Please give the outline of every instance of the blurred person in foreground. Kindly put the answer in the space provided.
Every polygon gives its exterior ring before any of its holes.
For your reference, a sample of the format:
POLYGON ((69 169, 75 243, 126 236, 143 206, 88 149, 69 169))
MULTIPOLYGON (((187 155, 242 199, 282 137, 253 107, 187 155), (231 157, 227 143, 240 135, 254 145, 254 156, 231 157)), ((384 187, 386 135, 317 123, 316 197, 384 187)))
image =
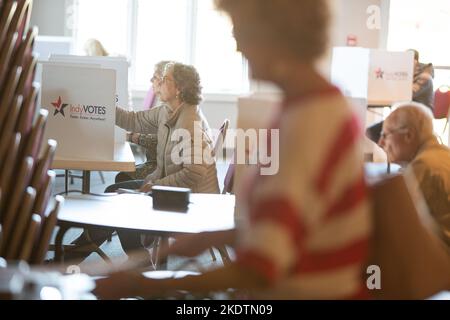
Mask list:
POLYGON ((253 78, 272 82, 282 90, 284 99, 278 117, 273 119, 274 127, 280 130, 280 160, 278 173, 270 176, 255 175, 246 185, 244 206, 249 218, 249 225, 238 226, 236 244, 237 259, 229 265, 184 278, 150 279, 138 273, 118 273, 97 281, 95 292, 100 298, 117 298, 125 296, 137 296, 150 297, 168 295, 179 289, 199 293, 204 293, 232 288, 246 292, 251 298, 274 299, 363 299, 369 297, 364 276, 371 232, 370 208, 363 172, 363 153, 360 143, 362 133, 356 117, 340 92, 319 74, 315 64, 327 47, 327 32, 329 21, 329 13, 326 0, 219 0, 216 5, 231 16, 238 48, 248 59, 253 78))

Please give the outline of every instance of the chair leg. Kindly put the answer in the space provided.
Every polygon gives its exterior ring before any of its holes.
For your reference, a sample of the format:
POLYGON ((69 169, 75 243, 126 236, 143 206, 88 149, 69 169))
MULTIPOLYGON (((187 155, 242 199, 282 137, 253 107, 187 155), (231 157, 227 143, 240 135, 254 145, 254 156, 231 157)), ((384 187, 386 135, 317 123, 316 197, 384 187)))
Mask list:
POLYGON ((169 238, 167 237, 159 237, 158 246, 157 244, 155 252, 152 256, 156 270, 167 270, 167 263, 168 257, 164 255, 169 245, 169 238))
POLYGON ((102 182, 102 184, 105 184, 105 179, 102 171, 98 171, 99 173, 100 178, 102 182))
POLYGON ((219 252, 221 256, 223 265, 227 265, 231 263, 231 259, 228 253, 226 246, 219 246, 221 247, 217 247, 217 249, 219 252))
POLYGON ((214 250, 211 246, 211 248, 209 248, 209 251, 214 262, 216 261, 216 256, 214 252, 214 250))
POLYGON ((68 194, 68 180, 70 173, 70 171, 69 170, 65 170, 64 179, 65 177, 65 194, 68 194))

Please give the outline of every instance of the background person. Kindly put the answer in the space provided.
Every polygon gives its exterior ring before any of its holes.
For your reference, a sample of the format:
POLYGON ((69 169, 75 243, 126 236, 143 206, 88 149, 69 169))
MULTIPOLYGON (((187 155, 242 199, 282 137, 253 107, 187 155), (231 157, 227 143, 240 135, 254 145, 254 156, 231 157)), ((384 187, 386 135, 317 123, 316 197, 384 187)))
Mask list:
MULTIPOLYGON (((115 178, 115 183, 123 182, 133 180, 143 180, 156 169, 157 138, 157 134, 146 133, 145 129, 137 132, 131 132, 127 133, 127 141, 137 144, 145 148, 146 152, 146 160, 144 163, 136 165, 136 170, 133 172, 119 172, 115 178)), ((159 99, 160 89, 164 68, 170 61, 161 61, 155 65, 155 69, 151 81, 154 93, 158 101, 156 105, 160 105, 161 103, 159 99)), ((145 112, 150 112, 150 110, 146 110, 145 112)), ((121 109, 121 112, 126 112, 121 109)))
POLYGON ((383 129, 379 144, 387 154, 388 160, 402 166, 407 174, 412 173, 416 179, 420 190, 423 195, 431 214, 443 231, 444 240, 450 245, 450 149, 439 143, 433 132, 433 117, 429 108, 422 104, 412 102, 395 105, 396 109, 387 117, 383 124, 383 129))
POLYGON ((85 54, 88 56, 108 56, 109 54, 99 40, 93 38, 86 40, 84 47, 85 54))
MULTIPOLYGON (((209 125, 199 106, 201 99, 201 88, 199 75, 194 67, 179 63, 170 62, 165 66, 160 86, 160 95, 161 105, 145 111, 131 112, 116 107, 116 124, 121 127, 132 132, 139 132, 156 135, 157 142, 156 153, 156 169, 143 180, 132 180, 114 184, 106 188, 105 192, 115 192, 118 188, 133 189, 140 189, 145 192, 150 191, 153 185, 158 185, 190 188, 193 193, 219 193, 219 189, 215 161, 208 163, 204 161, 196 163, 193 158, 212 152, 212 142, 209 125), (185 141, 189 147, 184 151, 181 163, 174 163, 172 159, 173 149, 178 145, 180 141, 172 141, 172 134, 179 129, 188 130, 192 139, 185 141), (200 148, 195 148, 194 135, 195 126, 201 134, 200 148)), ((132 254, 141 259, 135 263, 142 266, 151 266, 151 258, 150 254, 141 241, 141 234, 137 232, 118 231, 119 238, 123 249, 128 255, 132 254)), ((93 228, 89 230, 91 239, 98 245, 102 244, 109 235, 108 231, 93 228)), ((89 253, 78 253, 67 259, 84 259, 89 253)), ((85 237, 80 237, 74 243, 83 244, 87 241, 85 237)))

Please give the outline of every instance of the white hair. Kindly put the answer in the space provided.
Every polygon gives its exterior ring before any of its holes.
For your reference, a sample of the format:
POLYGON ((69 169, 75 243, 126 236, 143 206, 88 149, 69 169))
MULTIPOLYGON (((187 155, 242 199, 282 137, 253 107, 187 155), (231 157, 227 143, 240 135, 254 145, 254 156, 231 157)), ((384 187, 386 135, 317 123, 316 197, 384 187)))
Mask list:
POLYGON ((99 40, 95 39, 88 39, 85 43, 84 48, 86 55, 91 56, 107 56, 109 55, 99 40))
POLYGON ((433 130, 433 115, 431 111, 428 107, 421 103, 415 102, 409 101, 411 102, 402 102, 394 104, 392 107, 394 110, 389 117, 394 116, 398 125, 411 128, 417 132, 420 144, 424 142, 434 135, 433 130))

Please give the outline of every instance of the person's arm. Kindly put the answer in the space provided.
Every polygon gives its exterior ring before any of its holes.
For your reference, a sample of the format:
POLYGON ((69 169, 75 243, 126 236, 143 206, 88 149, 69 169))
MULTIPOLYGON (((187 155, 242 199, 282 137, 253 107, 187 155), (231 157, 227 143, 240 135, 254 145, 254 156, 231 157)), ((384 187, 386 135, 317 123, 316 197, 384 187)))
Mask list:
POLYGON ((431 76, 427 74, 420 74, 414 82, 413 87, 413 100, 418 97, 422 96, 423 94, 427 92, 430 94, 434 93, 433 92, 433 84, 431 76))
POLYGON ((147 149, 154 150, 155 150, 156 153, 157 139, 157 134, 145 134, 133 132, 129 132, 131 133, 127 133, 127 141, 137 144, 147 149))
POLYGON ((209 232, 202 232, 197 234, 185 235, 175 237, 175 241, 166 250, 160 253, 164 256, 174 255, 190 257, 194 257, 198 255, 211 247, 217 247, 227 245, 234 247, 237 237, 236 233, 237 233, 236 229, 232 229, 230 230, 219 231, 209 232))
POLYGON ((152 151, 156 153, 157 141, 157 134, 139 134, 137 141, 137 144, 147 149, 148 150, 154 150, 152 151))
POLYGON ((139 133, 145 133, 156 134, 158 127, 158 118, 160 110, 159 108, 153 108, 149 110, 136 112, 132 111, 127 111, 116 106, 116 125, 128 131, 139 133))
POLYGON ((188 276, 181 278, 150 279, 139 273, 117 273, 107 278, 97 280, 94 294, 101 299, 118 299, 124 297, 140 296, 148 298, 165 296, 169 296, 179 290, 188 291, 194 293, 206 293, 224 290, 231 288, 237 289, 256 290, 261 290, 267 288, 269 283, 263 276, 253 270, 250 270, 235 263, 197 275, 188 276))

